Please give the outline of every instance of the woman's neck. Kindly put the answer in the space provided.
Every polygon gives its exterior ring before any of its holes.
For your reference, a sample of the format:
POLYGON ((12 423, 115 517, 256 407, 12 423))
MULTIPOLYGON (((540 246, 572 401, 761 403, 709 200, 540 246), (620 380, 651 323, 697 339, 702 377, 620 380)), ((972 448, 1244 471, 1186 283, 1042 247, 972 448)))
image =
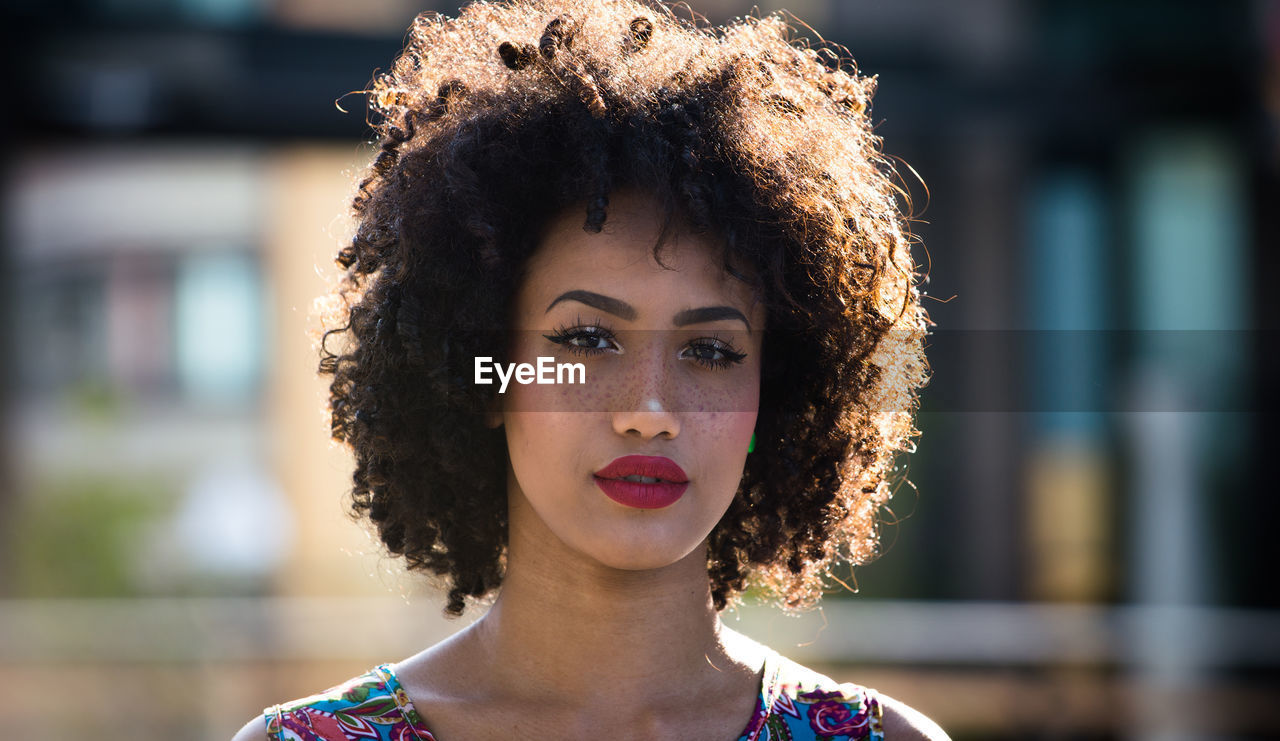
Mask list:
POLYGON ((486 657, 490 680, 500 694, 536 700, 530 693, 550 698, 593 697, 598 702, 614 695, 627 704, 642 700, 657 706, 665 698, 685 697, 743 683, 745 674, 754 677, 760 668, 759 647, 723 627, 713 605, 706 567, 706 542, 669 567, 640 571, 619 570, 591 561, 570 550, 536 519, 513 518, 509 540, 508 567, 499 596, 487 614, 469 631, 475 647, 486 657))

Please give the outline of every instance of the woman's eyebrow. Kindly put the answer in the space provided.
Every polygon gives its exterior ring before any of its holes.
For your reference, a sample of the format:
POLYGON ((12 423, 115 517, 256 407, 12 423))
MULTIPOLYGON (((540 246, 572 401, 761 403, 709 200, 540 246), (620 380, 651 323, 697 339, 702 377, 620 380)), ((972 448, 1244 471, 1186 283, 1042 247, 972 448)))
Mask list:
POLYGON ((627 303, 617 299, 592 292, 583 290, 571 290, 560 295, 548 305, 546 312, 562 301, 572 300, 577 301, 614 315, 626 320, 631 321, 637 317, 637 311, 627 303))
POLYGON ((744 315, 738 310, 729 306, 714 306, 701 308, 684 310, 676 314, 672 321, 674 325, 680 327, 692 324, 705 323, 728 319, 736 319, 742 322, 750 333, 752 327, 744 315))
MULTIPOLYGON (((562 301, 577 301, 614 315, 628 321, 633 321, 637 316, 636 310, 624 301, 593 292, 582 290, 571 290, 560 295, 548 305, 546 312, 562 301)), ((693 324, 705 323, 729 319, 739 320, 751 331, 750 323, 742 312, 730 306, 713 306, 679 311, 672 319, 674 326, 681 327, 693 324)))

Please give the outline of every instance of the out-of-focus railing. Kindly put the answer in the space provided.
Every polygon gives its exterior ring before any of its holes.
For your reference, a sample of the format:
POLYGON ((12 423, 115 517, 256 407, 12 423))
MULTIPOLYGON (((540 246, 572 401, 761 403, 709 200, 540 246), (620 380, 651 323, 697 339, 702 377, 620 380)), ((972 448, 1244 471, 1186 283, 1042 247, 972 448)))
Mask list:
MULTIPOLYGON (((1121 666, 1135 663, 1134 642, 1187 629, 1197 636, 1193 650, 1198 667, 1280 667, 1280 611, 1194 606, 1107 606, 984 602, 830 601, 817 610, 797 616, 749 605, 724 612, 724 623, 802 662, 1028 666, 1046 664, 1093 664, 1121 666)), ((448 621, 432 606, 391 598, 199 598, 0 600, 0 662, 169 661, 205 661, 345 659, 408 654, 469 624, 471 617, 448 621)))
MULTIPOLYGON (((1280 732, 1280 715, 1266 687, 1248 681, 1249 672, 1280 666, 1280 612, 1202 607, 1153 607, 961 602, 850 601, 830 601, 821 609, 797 617, 749 605, 725 613, 726 624, 838 679, 870 685, 928 711, 958 738, 1060 738, 1062 733, 1108 738, 1141 738, 1171 719, 1219 739, 1280 732)), ((468 624, 471 617, 446 621, 433 601, 390 598, 250 598, 0 601, 0 726, 20 731, 16 737, 73 738, 89 727, 97 738, 225 738, 266 704, 315 692, 380 662, 403 659, 468 624)))

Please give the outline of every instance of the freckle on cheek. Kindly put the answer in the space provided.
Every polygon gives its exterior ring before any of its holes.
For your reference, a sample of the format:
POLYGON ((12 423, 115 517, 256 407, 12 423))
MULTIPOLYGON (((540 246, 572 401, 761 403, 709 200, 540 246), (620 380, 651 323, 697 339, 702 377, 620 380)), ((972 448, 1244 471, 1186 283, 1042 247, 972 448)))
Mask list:
POLYGON ((560 398, 563 409, 579 411, 600 411, 607 410, 607 401, 610 393, 609 384, 601 381, 594 380, 589 375, 585 384, 563 387, 560 398))

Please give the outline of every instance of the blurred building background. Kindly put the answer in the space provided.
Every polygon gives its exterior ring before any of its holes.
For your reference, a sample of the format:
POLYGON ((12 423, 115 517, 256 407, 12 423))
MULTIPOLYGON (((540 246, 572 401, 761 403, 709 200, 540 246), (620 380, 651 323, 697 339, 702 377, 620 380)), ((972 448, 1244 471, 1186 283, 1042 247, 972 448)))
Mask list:
MULTIPOLYGON (((797 618, 747 606, 727 616, 747 632, 839 678, 878 687, 931 715, 957 739, 1280 739, 1280 551, 1274 482, 1278 310, 1269 284, 1280 268, 1280 2, 801 0, 760 3, 764 12, 783 7, 851 50, 861 69, 881 80, 873 113, 887 146, 929 184, 913 186, 928 265, 934 381, 923 397, 920 445, 892 505, 900 524, 885 528, 885 556, 856 572, 860 593, 832 595, 821 612, 797 618)), ((306 694, 421 648, 460 626, 439 618, 441 601, 387 558, 343 513, 350 461, 328 441, 309 314, 350 226, 345 215, 359 167, 372 158, 359 91, 394 58, 416 11, 456 12, 457 4, 390 0, 8 0, 0 20, 5 77, 0 394, 0 727, 11 738, 225 739, 265 704, 306 694), (354 618, 378 630, 343 631, 354 618)), ((702 0, 693 6, 715 22, 750 11, 746 1, 702 0)))

